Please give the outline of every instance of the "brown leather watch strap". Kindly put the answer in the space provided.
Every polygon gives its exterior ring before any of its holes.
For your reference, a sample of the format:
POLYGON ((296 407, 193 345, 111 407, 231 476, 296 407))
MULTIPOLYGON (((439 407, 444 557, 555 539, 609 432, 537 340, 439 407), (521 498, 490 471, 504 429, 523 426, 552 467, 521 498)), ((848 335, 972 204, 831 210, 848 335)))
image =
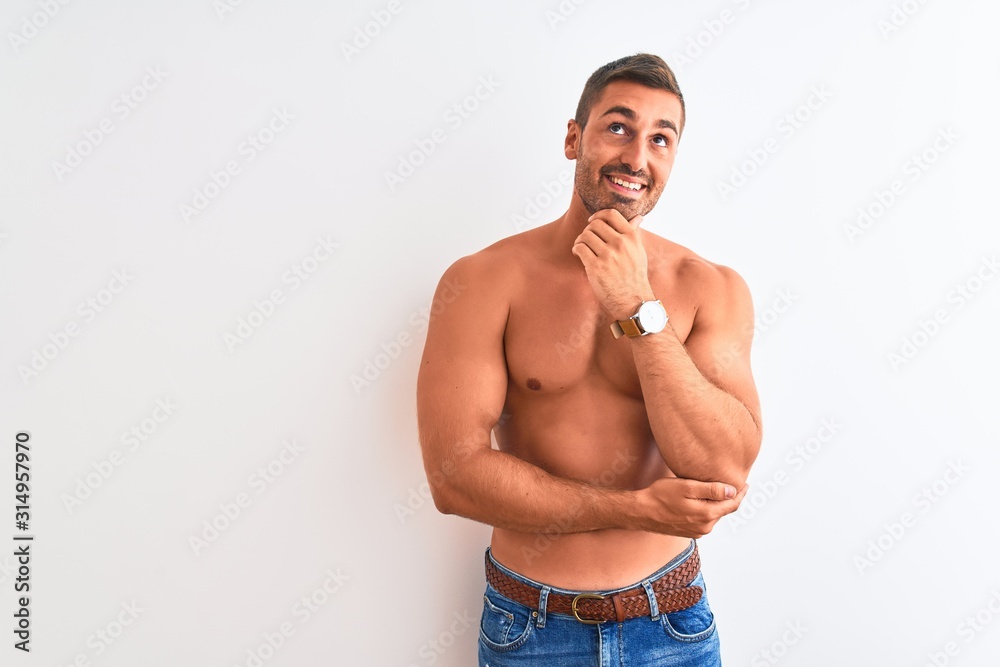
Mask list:
POLYGON ((642 333, 634 319, 630 318, 628 319, 615 321, 610 326, 615 339, 617 339, 624 335, 631 337, 640 336, 642 333))

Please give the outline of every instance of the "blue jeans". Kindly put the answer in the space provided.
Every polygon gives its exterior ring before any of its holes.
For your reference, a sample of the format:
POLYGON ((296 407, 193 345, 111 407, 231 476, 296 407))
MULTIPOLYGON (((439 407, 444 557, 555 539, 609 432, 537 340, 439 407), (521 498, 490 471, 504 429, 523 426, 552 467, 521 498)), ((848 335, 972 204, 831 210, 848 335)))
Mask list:
POLYGON ((597 591, 575 591, 551 587, 518 574, 498 563, 488 548, 485 555, 507 575, 541 588, 537 608, 528 607, 503 596, 487 583, 481 620, 478 653, 480 667, 540 666, 545 667, 614 667, 631 666, 721 667, 718 633, 714 616, 709 605, 703 575, 700 570, 690 585, 702 587, 703 593, 698 603, 684 610, 663 614, 657 613, 655 597, 650 582, 685 562, 692 554, 696 543, 693 539, 687 548, 657 571, 639 582, 621 588, 597 591), (582 623, 572 616, 546 611, 546 596, 551 592, 575 595, 584 592, 611 593, 642 585, 650 599, 652 614, 619 622, 609 621, 594 625, 582 623))

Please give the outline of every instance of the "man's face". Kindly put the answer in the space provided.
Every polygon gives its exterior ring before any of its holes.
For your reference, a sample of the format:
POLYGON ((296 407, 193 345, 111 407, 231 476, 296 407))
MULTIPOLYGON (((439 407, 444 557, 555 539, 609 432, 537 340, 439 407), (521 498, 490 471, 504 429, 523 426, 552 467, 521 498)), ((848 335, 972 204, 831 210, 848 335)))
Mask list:
POLYGON ((659 199, 673 166, 682 114, 681 103, 677 96, 669 92, 626 81, 614 81, 607 86, 591 109, 589 119, 582 134, 576 121, 570 120, 565 149, 567 157, 576 160, 575 189, 589 213, 604 209, 616 209, 628 220, 651 211, 659 199))

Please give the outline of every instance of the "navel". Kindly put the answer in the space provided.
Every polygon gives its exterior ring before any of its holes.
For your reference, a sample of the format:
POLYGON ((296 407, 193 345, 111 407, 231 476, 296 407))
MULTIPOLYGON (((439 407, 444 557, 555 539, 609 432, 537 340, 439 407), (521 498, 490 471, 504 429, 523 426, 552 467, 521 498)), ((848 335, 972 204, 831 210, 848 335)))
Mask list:
POLYGON ((535 378, 528 378, 526 383, 528 388, 536 391, 541 389, 541 384, 539 380, 535 378))

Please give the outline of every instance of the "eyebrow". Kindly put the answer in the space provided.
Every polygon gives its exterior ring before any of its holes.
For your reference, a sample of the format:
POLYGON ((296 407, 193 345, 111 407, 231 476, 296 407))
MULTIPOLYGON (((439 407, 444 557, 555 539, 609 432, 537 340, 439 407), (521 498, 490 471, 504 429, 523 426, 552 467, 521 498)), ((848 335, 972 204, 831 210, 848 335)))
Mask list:
MULTIPOLYGON (((635 121, 636 115, 632 109, 619 105, 610 108, 601 115, 601 117, 616 113, 621 115, 631 121, 635 121)), ((672 129, 675 133, 679 135, 678 130, 674 122, 668 119, 661 119, 656 122, 656 128, 667 129, 672 129)))

